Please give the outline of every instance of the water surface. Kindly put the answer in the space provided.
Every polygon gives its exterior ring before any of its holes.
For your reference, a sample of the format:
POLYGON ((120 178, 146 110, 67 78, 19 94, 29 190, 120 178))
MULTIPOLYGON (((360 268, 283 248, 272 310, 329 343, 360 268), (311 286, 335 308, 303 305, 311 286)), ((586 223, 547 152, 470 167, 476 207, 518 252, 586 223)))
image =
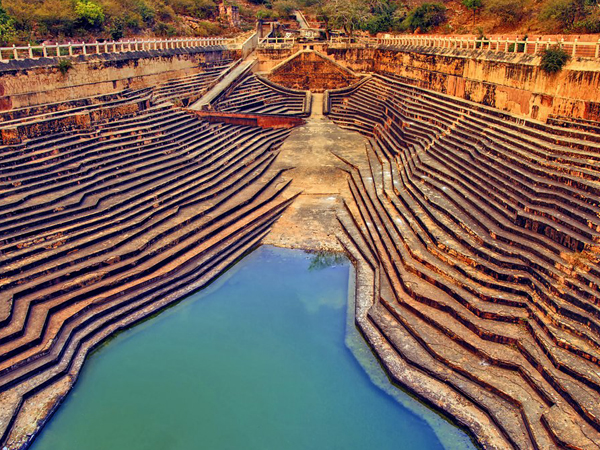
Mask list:
POLYGON ((207 449, 214 450, 395 449, 426 450, 473 448, 464 433, 395 388, 393 398, 374 384, 370 377, 384 387, 382 372, 368 351, 363 349, 352 326, 346 335, 349 279, 353 281, 352 267, 346 260, 321 258, 299 251, 262 247, 245 258, 209 288, 193 295, 181 303, 146 322, 122 333, 89 357, 73 390, 32 446, 33 450, 172 450, 207 449), (369 373, 364 370, 344 343, 349 340, 369 373))

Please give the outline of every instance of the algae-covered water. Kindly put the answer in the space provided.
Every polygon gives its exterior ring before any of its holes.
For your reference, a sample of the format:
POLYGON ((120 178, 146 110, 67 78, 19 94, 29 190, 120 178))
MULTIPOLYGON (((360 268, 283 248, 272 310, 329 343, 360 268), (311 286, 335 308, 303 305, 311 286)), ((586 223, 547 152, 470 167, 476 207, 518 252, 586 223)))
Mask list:
POLYGON ((245 258, 209 288, 194 295, 158 316, 119 335, 89 358, 73 391, 33 444, 33 450, 173 450, 208 449, 212 450, 389 449, 454 449, 473 448, 463 433, 395 388, 395 399, 371 382, 382 374, 369 352, 359 351, 363 365, 368 366, 369 376, 345 344, 347 319, 349 276, 353 276, 351 265, 346 260, 322 258, 299 251, 262 247, 245 258))

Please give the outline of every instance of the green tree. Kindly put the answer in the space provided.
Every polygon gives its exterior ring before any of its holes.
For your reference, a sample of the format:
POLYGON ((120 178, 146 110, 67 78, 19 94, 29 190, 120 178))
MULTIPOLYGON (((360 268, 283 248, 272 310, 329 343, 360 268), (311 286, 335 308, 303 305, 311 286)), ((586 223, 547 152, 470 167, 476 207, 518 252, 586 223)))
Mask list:
POLYGON ((333 27, 339 28, 343 29, 348 36, 352 36, 355 30, 364 28, 371 16, 369 5, 363 0, 332 0, 327 5, 327 14, 333 27))
POLYGON ((105 18, 102 6, 88 0, 78 0, 75 5, 75 11, 79 24, 86 28, 97 28, 103 24, 105 18))
POLYGON ((15 35, 15 23, 14 19, 10 16, 2 6, 0 2, 0 43, 5 45, 13 39, 15 35))
POLYGON ((476 13, 481 9, 483 5, 483 1, 481 0, 462 0, 462 3, 467 9, 472 11, 473 15, 473 26, 475 26, 475 21, 476 13))
POLYGON ((406 13, 395 15, 399 8, 397 4, 389 0, 370 0, 369 4, 370 8, 370 14, 366 21, 364 28, 372 34, 388 31, 398 28, 398 24, 405 18, 406 13))
POLYGON ((153 25, 156 15, 155 9, 143 0, 138 0, 135 4, 135 8, 140 16, 143 22, 148 25, 153 25))

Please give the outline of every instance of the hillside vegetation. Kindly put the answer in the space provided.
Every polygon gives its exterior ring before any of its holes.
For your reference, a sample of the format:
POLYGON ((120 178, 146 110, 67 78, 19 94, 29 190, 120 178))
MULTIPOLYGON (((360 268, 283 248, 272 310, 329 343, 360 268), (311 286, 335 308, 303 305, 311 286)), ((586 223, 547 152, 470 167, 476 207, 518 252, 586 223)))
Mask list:
POLYGON ((343 28, 348 34, 360 30, 375 34, 380 32, 462 34, 514 33, 524 35, 528 33, 537 34, 600 33, 600 7, 596 0, 427 0, 396 1, 392 0, 328 0, 311 8, 312 15, 317 20, 325 21, 331 28, 343 28))
MULTIPOLYGON (((252 29, 256 19, 291 20, 294 9, 302 9, 309 18, 330 29, 340 29, 351 35, 359 31, 371 33, 413 33, 474 34, 484 35, 494 33, 533 34, 600 33, 600 5, 594 0, 345 0, 232 0, 227 3, 239 6, 242 19, 242 30, 252 29)), ((0 10, 0 40, 3 45, 15 43, 35 43, 45 40, 68 40, 119 39, 123 37, 228 35, 241 30, 230 27, 223 18, 219 18, 217 0, 3 0, 0 10)))
MULTIPOLYGON (((142 36, 203 36, 226 35, 238 30, 231 29, 225 21, 219 19, 217 4, 212 0, 3 0, 0 15, 0 39, 4 44, 16 42, 36 42, 46 39, 83 39, 87 40, 100 39, 119 39, 123 37, 142 36)), ((246 24, 249 28, 254 25, 254 11, 245 11, 246 24)))

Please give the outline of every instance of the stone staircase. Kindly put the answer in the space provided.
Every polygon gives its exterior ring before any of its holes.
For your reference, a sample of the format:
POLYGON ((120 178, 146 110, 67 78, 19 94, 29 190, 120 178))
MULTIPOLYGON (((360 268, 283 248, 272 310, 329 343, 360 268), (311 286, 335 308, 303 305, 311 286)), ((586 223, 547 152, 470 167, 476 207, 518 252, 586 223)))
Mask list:
POLYGON ((342 126, 368 136, 367 164, 345 160, 353 200, 339 216, 343 231, 340 239, 352 256, 364 266, 366 287, 372 299, 362 318, 357 310, 357 322, 396 380, 433 405, 445 411, 472 431, 484 448, 558 448, 589 449, 600 448, 600 332, 599 323, 600 277, 600 215, 598 189, 600 185, 600 148, 590 132, 521 120, 485 107, 405 84, 399 77, 376 75, 358 85, 327 94, 329 117, 342 126))
POLYGON ((26 445, 71 387, 87 354, 117 331, 145 318, 212 280, 260 242, 293 198, 284 191, 288 183, 281 178, 287 168, 272 168, 282 142, 290 134, 290 129, 275 129, 206 122, 164 100, 195 98, 231 64, 226 61, 192 76, 172 81, 152 90, 116 93, 112 96, 39 107, 34 110, 5 113, 0 127, 74 116, 84 109, 100 110, 112 104, 143 98, 146 105, 122 115, 90 122, 85 128, 64 129, 0 146, 0 404, 0 445, 15 447, 26 445))
POLYGON ((310 96, 306 91, 295 90, 278 86, 265 79, 250 72, 246 72, 240 79, 236 80, 235 85, 218 98, 212 106, 219 111, 252 114, 285 115, 306 116, 310 115, 310 107, 311 103, 310 96))

